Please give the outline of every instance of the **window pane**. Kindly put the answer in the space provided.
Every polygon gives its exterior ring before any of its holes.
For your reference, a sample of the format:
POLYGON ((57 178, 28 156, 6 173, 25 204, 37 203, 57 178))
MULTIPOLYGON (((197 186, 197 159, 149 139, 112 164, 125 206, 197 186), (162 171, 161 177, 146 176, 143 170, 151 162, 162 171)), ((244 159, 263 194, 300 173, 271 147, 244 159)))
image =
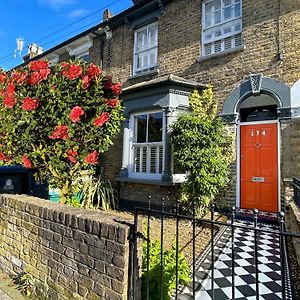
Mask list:
POLYGON ((148 129, 148 142, 161 142, 162 140, 163 113, 161 112, 157 113, 155 113, 149 114, 148 129))
POLYGON ((157 49, 152 49, 149 54, 149 58, 150 64, 148 64, 152 66, 155 65, 157 60, 156 57, 157 49))
POLYGON ((137 51, 140 51, 146 48, 147 36, 147 31, 146 29, 137 33, 137 42, 136 47, 137 45, 137 51))
POLYGON ((241 8, 241 5, 240 0, 236 0, 235 2, 236 2, 234 7, 235 13, 235 17, 237 17, 241 16, 241 10, 240 12, 241 8))
POLYGON ((149 36, 149 47, 155 47, 157 44, 157 26, 153 26, 155 27, 151 27, 148 32, 149 36))
POLYGON ((142 143, 146 142, 146 138, 147 124, 147 116, 146 114, 144 115, 140 115, 135 117, 136 131, 136 135, 137 133, 136 139, 135 139, 137 143, 142 143))

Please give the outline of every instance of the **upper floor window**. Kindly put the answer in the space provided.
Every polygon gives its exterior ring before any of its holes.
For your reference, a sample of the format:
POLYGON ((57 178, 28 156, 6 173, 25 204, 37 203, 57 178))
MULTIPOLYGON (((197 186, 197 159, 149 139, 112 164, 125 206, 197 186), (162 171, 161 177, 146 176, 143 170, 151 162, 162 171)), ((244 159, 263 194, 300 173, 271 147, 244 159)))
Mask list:
POLYGON ((148 112, 131 115, 132 144, 131 147, 131 167, 129 171, 131 177, 147 178, 151 179, 160 179, 163 172, 164 158, 164 138, 165 130, 164 114, 160 111, 148 112))
POLYGON ((156 69, 157 65, 157 59, 158 37, 158 28, 157 23, 152 23, 135 31, 134 38, 134 56, 133 71, 133 75, 136 75, 156 69))
POLYGON ((203 24, 202 25, 202 56, 207 56, 215 54, 242 46, 242 0, 209 0, 203 2, 202 15, 203 24))

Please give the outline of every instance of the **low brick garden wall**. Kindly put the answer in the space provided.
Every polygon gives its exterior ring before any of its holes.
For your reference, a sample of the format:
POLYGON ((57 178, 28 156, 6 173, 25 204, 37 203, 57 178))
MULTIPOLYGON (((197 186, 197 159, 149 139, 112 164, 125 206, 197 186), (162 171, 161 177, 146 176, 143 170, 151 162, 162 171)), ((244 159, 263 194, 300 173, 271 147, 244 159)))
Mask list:
POLYGON ((131 289, 130 277, 131 271, 131 247, 129 239, 132 224, 106 213, 90 210, 86 210, 58 204, 32 197, 20 195, 9 195, 1 194, 0 199, 0 269, 9 274, 18 274, 23 271, 32 276, 34 281, 36 297, 40 299, 128 299, 128 293, 131 289))
MULTIPOLYGON (((289 232, 300 234, 300 211, 295 202, 291 201, 288 206, 287 208, 286 223, 287 228, 289 232)), ((293 241, 294 247, 298 262, 298 266, 300 266, 300 239, 298 238, 294 238, 292 239, 293 241)))

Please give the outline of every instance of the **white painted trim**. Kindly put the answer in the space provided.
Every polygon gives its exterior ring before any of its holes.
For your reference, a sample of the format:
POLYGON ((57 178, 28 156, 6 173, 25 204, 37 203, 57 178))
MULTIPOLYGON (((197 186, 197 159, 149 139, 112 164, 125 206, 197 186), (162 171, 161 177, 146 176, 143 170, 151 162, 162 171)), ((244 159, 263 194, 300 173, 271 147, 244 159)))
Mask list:
POLYGON ((243 126, 250 125, 254 125, 267 124, 278 123, 278 120, 270 120, 268 121, 262 121, 246 122, 240 122, 239 125, 243 126))
POLYGON ((67 50, 70 56, 74 56, 73 55, 77 56, 83 54, 87 52, 88 53, 90 48, 93 46, 93 39, 92 39, 88 36, 87 36, 83 38, 76 41, 77 42, 72 43, 67 46, 67 50))
POLYGON ((239 208, 240 208, 240 124, 237 124, 236 131, 236 139, 237 137, 236 144, 236 175, 236 207, 239 208))
POLYGON ((277 120, 271 120, 269 121, 264 121, 248 122, 236 123, 237 127, 236 158, 236 172, 237 176, 236 185, 236 208, 240 208, 241 204, 240 193, 241 193, 240 182, 240 149, 241 145, 240 140, 240 127, 242 126, 251 125, 272 124, 277 124, 277 131, 278 129, 277 138, 277 145, 278 149, 277 154, 277 159, 278 166, 277 164, 278 174, 278 210, 281 211, 281 185, 280 187, 281 179, 281 172, 280 163, 281 153, 280 151, 281 139, 280 122, 277 120))
POLYGON ((281 209, 281 159, 281 132, 280 123, 278 120, 277 124, 278 130, 277 142, 278 146, 278 154, 277 152, 278 158, 278 210, 280 213, 281 209))

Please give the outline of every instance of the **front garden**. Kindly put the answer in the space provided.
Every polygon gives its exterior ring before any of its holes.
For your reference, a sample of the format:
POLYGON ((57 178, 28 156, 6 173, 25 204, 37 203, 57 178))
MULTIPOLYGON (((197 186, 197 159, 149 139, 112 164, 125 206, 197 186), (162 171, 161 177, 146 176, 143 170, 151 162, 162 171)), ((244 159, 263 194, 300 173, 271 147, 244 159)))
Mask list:
MULTIPOLYGON (((123 108, 120 98, 121 86, 94 64, 86 64, 79 61, 50 65, 45 61, 35 61, 23 68, 9 72, 0 72, 0 112, 1 116, 0 129, 0 159, 3 165, 22 165, 26 168, 36 170, 36 176, 49 183, 50 187, 60 191, 60 202, 78 207, 108 210, 112 208, 117 208, 116 193, 111 183, 101 176, 102 155, 113 143, 115 136, 119 133, 123 119, 123 108)), ((181 115, 172 126, 172 140, 175 164, 189 174, 187 181, 181 185, 177 196, 182 204, 182 211, 186 214, 194 214, 199 217, 205 215, 211 203, 216 197, 220 188, 226 186, 229 174, 229 166, 232 156, 232 139, 224 124, 217 116, 217 106, 210 86, 209 87, 200 94, 196 90, 190 97, 191 110, 181 115)), ((200 254, 211 239, 209 228, 196 227, 197 240, 194 246, 192 242, 193 230, 191 222, 180 222, 179 231, 180 260, 185 284, 189 284, 190 266, 193 260, 191 247, 195 247, 196 254, 200 254)), ((170 280, 166 289, 170 295, 174 286, 174 242, 176 238, 175 220, 166 218, 163 235, 167 237, 164 241, 165 256, 169 263, 170 280)), ((161 235, 159 219, 152 218, 150 231, 151 239, 155 241, 151 245, 152 267, 157 268, 160 256, 159 242, 161 235)), ((128 220, 133 220, 133 214, 116 211, 112 213, 128 220)), ((154 273, 154 281, 158 278, 154 273)))

